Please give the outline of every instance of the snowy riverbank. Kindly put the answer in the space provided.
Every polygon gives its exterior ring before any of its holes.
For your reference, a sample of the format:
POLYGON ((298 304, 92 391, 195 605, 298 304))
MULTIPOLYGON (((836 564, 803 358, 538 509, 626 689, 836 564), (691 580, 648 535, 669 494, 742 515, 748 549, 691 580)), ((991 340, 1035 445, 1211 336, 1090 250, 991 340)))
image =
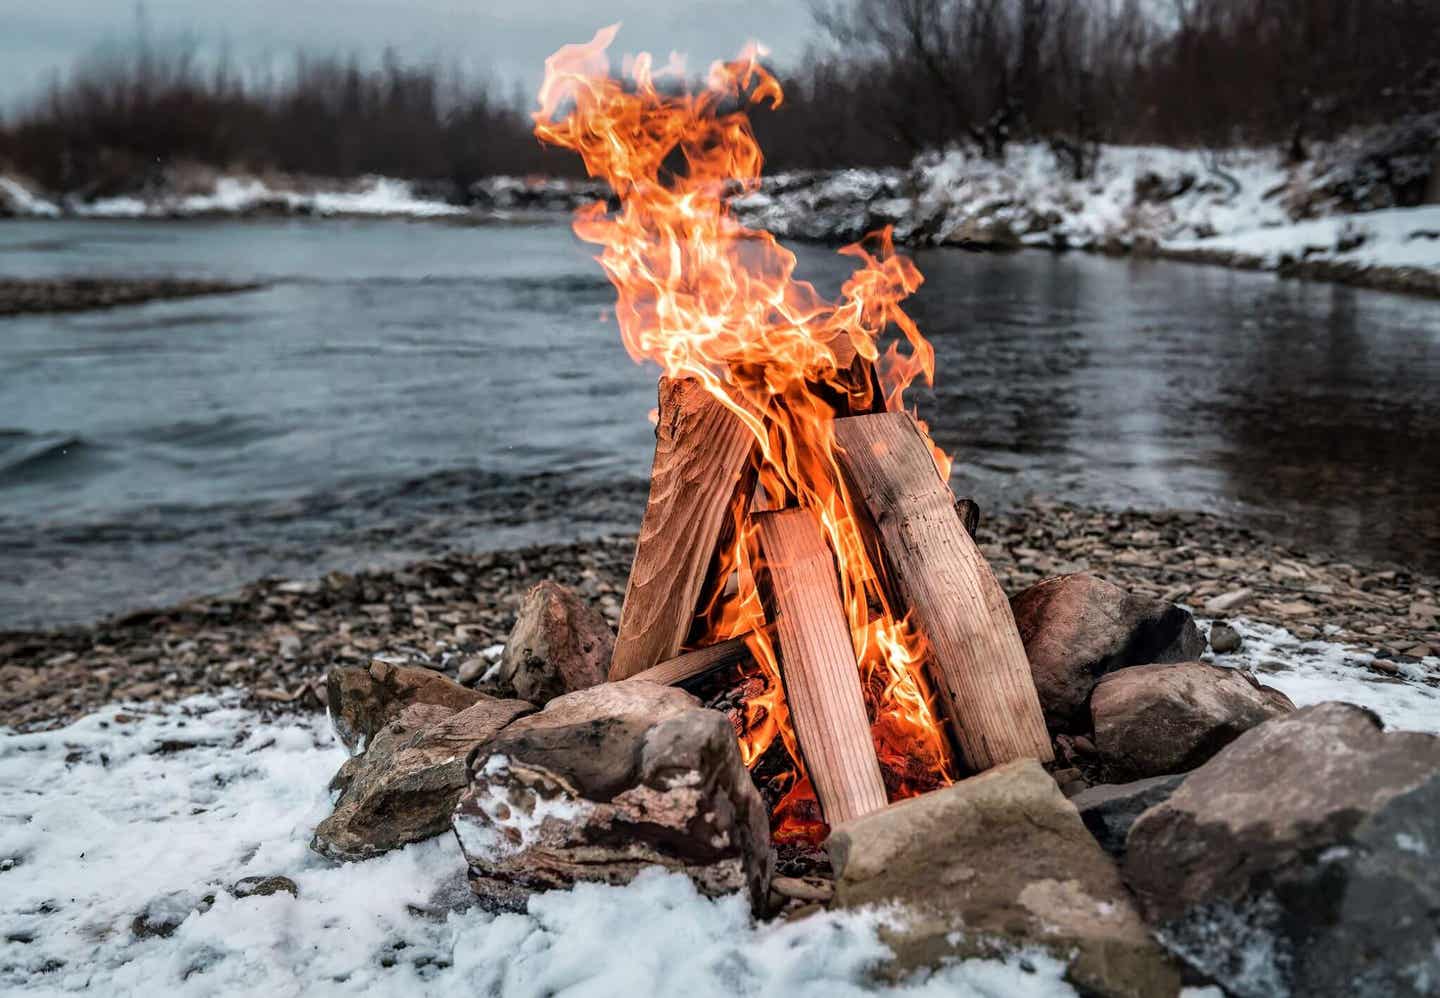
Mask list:
MULTIPOLYGON (((1429 153, 1394 152, 1386 137, 1359 135, 1316 149, 1304 164, 1287 165, 1273 149, 1183 150, 1158 147, 1100 146, 1086 178, 1078 179, 1047 145, 1013 144, 1002 164, 959 150, 922 156, 908 169, 849 169, 809 173, 781 173, 766 178, 761 188, 734 200, 741 221, 789 239, 848 243, 883 225, 893 225, 899 243, 995 250, 1030 248, 1163 256, 1440 296, 1440 205, 1399 206, 1440 199, 1440 181, 1429 153)), ((594 183, 495 177, 463 190, 375 176, 348 182, 288 177, 225 176, 192 168, 168 173, 152 193, 85 200, 52 198, 15 178, 0 177, 0 217, 180 218, 270 215, 395 217, 429 219, 498 219, 555 216, 604 194, 594 183)))
POLYGON ((53 197, 16 178, 0 176, 0 218, 54 218, 167 219, 268 216, 371 217, 439 219, 535 212, 563 214, 599 195, 596 185, 555 180, 496 177, 475 183, 463 197, 445 185, 430 185, 386 177, 366 177, 351 181, 281 176, 218 175, 177 170, 150 192, 88 199, 53 197))
POLYGON ((1003 165, 960 151, 923 157, 908 171, 849 170, 820 174, 784 174, 768 179, 763 189, 736 200, 737 211, 746 223, 793 239, 852 240, 882 225, 894 225, 898 242, 914 245, 948 245, 990 250, 1033 248, 1163 256, 1440 295, 1440 206, 1390 207, 1394 192, 1378 181, 1365 181, 1364 171, 1338 150, 1297 167, 1285 167, 1273 151, 1237 149, 1220 154, 1153 147, 1103 147, 1090 177, 1074 180, 1049 148, 1034 144, 1013 147, 1003 165))
MULTIPOLYGON (((876 930, 890 915, 884 911, 820 912, 801 919, 754 922, 742 897, 706 900, 682 877, 651 871, 624 888, 588 885, 535 897, 523 914, 491 914, 473 906, 462 855, 449 834, 351 866, 329 863, 308 848, 311 831, 331 808, 327 781, 347 756, 321 715, 271 718, 237 706, 237 696, 205 694, 172 705, 127 704, 105 708, 55 731, 20 734, 0 728, 0 987, 15 994, 97 991, 107 994, 248 992, 276 994, 443 994, 466 991, 509 996, 557 994, 846 995, 1070 996, 1061 965, 1043 954, 1017 953, 1004 960, 967 960, 889 988, 873 978, 890 957, 876 930)), ((1303 641, 1283 629, 1235 619, 1244 647, 1215 661, 1254 672, 1301 705, 1337 698, 1365 704, 1396 730, 1437 730, 1437 692, 1407 672, 1382 685, 1365 669, 1366 653, 1322 641, 1303 641)))

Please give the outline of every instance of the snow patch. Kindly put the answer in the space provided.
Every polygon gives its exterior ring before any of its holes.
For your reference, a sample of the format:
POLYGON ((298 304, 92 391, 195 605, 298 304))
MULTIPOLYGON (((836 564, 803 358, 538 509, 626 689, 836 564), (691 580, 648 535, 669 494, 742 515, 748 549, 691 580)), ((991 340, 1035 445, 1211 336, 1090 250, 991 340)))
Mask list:
POLYGON ((78 216, 104 218, 182 217, 217 215, 236 215, 271 208, 294 214, 322 215, 393 216, 428 218, 467 214, 468 208, 417 196, 409 182, 383 177, 367 177, 350 190, 302 191, 271 188, 259 179, 247 177, 221 177, 210 193, 179 196, 164 195, 147 198, 124 196, 68 204, 67 211, 78 216))
POLYGON ((591 884, 535 897, 523 915, 454 910, 450 899, 467 896, 463 856, 448 835, 362 863, 332 864, 307 848, 313 827, 329 812, 328 778, 346 757, 320 716, 271 722, 223 697, 199 697, 128 720, 110 708, 52 732, 21 734, 0 730, 0 991, 7 994, 83 992, 119 996, 248 994, 409 996, 479 994, 529 998, 561 993, 580 996, 685 994, 689 998, 749 994, 822 998, 868 994, 1036 998, 1072 997, 1061 962, 1042 954, 962 961, 887 989, 872 983, 872 973, 891 955, 876 933, 891 917, 881 912, 825 913, 789 923, 755 924, 742 897, 707 900, 683 877, 652 869, 625 888, 591 884), (289 876, 299 892, 235 898, 226 889, 245 876, 289 876), (136 934, 133 920, 146 909, 169 924, 168 936, 136 934))
MULTIPOLYGON (((1425 682, 1440 675, 1440 658, 1430 656, 1416 663, 1398 664, 1398 676, 1381 676, 1366 669, 1376 656, 1351 646, 1318 640, 1302 640, 1285 629, 1240 617, 1225 621, 1243 636, 1241 649, 1233 654, 1210 654, 1214 664, 1250 670, 1261 682, 1280 690, 1300 707, 1333 699, 1357 704, 1375 712, 1389 729, 1410 730, 1440 734, 1440 691, 1425 682)), ((1196 620, 1208 632, 1210 621, 1196 620)))
POLYGON ((594 808, 587 802, 559 796, 547 797, 529 788, 515 786, 507 782, 510 765, 508 758, 502 754, 493 754, 485 762, 481 773, 487 780, 474 796, 475 805, 485 817, 484 821, 467 814, 458 816, 454 828, 467 856, 496 857, 517 854, 539 841, 541 831, 547 820, 553 819, 563 824, 579 824, 585 821, 594 808))
POLYGON ((12 178, 0 176, 0 207, 19 217, 55 217, 61 214, 59 206, 34 194, 26 187, 12 178))
POLYGON ((1236 254, 1271 269, 1291 262, 1322 261, 1365 267, 1407 268, 1440 270, 1440 205, 1411 208, 1399 208, 1348 215, 1341 215, 1266 228, 1252 228, 1219 237, 1168 243, 1167 249, 1236 254))

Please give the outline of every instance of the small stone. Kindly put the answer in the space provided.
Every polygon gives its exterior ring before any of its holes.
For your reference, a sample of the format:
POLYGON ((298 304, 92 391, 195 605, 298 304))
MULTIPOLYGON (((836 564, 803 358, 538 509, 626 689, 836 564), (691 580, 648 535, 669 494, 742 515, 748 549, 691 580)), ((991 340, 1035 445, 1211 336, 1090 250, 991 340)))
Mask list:
POLYGON ((482 656, 474 656, 463 661, 457 671, 457 680, 462 686, 473 687, 496 663, 482 656))
POLYGON ((1140 815, 1149 808, 1166 800, 1185 778, 1183 773, 1149 778, 1122 784, 1103 784, 1091 787, 1070 798, 1080 814, 1082 820, 1104 850, 1118 859, 1123 857, 1129 829, 1140 815))
POLYGON ((1209 640, 1211 648, 1216 654, 1230 654, 1240 650, 1242 643, 1241 635, 1231 625, 1221 622, 1216 622, 1210 629, 1209 640))
POLYGON ((130 925, 131 932, 137 938, 164 938, 172 935, 191 914, 198 910, 208 910, 213 898, 201 898, 186 892, 174 892, 151 900, 140 913, 135 916, 130 925))
POLYGON ((421 667, 401 666, 376 658, 368 668, 336 667, 329 672, 326 685, 328 711, 337 735, 352 753, 360 751, 374 736, 407 707, 416 704, 441 706, 453 711, 463 710, 488 697, 481 693, 465 688, 437 671, 421 667))
POLYGON ((1307 616, 1315 613, 1315 607, 1308 602, 1297 600, 1293 601, 1286 601, 1269 604, 1271 611, 1281 616, 1292 617, 1307 616))
POLYGON ((1231 611, 1243 605, 1253 597, 1253 591, 1247 588, 1239 588, 1214 597, 1206 601, 1203 608, 1206 614, 1217 615, 1231 611))
POLYGON ((540 704, 571 692, 592 687, 605 681, 614 645, 614 635, 604 618, 569 589, 547 580, 536 585, 527 594, 505 646, 496 679, 497 690, 540 704))
POLYGON ((268 896, 282 892, 298 898, 299 890, 294 881, 284 876, 275 875, 271 876, 254 876, 243 878, 230 887, 230 893, 237 898, 244 898, 254 896, 268 896))
POLYGON ((771 890, 784 898, 808 902, 827 903, 834 897, 834 882, 814 878, 804 879, 800 878, 776 876, 771 881, 771 890))

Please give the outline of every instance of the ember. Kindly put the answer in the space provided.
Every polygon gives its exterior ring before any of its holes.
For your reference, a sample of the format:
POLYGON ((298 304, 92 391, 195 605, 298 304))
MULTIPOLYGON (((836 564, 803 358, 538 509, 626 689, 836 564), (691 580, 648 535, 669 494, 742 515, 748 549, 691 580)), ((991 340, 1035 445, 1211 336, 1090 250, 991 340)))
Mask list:
POLYGON ((678 60, 658 69, 647 54, 626 59, 626 79, 611 78, 606 51, 617 31, 613 26, 550 57, 534 121, 538 138, 579 153, 591 175, 610 183, 619 209, 600 201, 576 213, 576 234, 602 247, 599 261, 617 289, 617 319, 630 356, 658 364, 663 372, 651 492, 622 615, 609 679, 629 678, 658 666, 668 683, 694 676, 676 655, 688 646, 695 669, 735 664, 736 638, 749 650, 738 681, 748 683, 738 733, 745 763, 753 768, 779 738, 795 767, 772 818, 777 841, 816 840, 826 834, 816 807, 831 824, 952 782, 960 769, 945 732, 943 711, 971 770, 1025 756, 1049 759, 1049 740, 1009 606, 955 511, 948 486, 950 460, 904 408, 904 392, 915 378, 934 379, 934 351, 900 304, 923 280, 913 262, 895 254, 888 229, 842 250, 859 264, 834 302, 794 277, 795 259, 771 234, 742 227, 728 209, 730 197, 757 185, 763 160, 745 109, 782 101, 781 89, 753 46, 734 62, 713 64, 703 88, 687 92, 678 60))

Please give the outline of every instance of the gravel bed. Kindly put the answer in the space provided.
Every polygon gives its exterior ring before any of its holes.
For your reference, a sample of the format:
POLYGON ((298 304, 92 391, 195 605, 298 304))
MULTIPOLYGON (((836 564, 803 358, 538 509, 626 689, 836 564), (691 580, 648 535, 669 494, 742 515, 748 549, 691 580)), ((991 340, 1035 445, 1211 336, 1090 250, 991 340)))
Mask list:
MULTIPOLYGON (((321 710, 320 683, 328 667, 387 655, 455 673, 475 656, 493 656, 505 640, 524 592, 546 577, 573 588, 616 624, 634 545, 634 536, 487 554, 456 553, 407 566, 304 580, 265 579, 233 592, 111 618, 90 626, 47 631, 0 632, 0 725, 24 729, 57 726, 108 703, 176 700, 200 692, 239 687, 268 710, 321 710)), ((1036 505, 982 519, 978 539, 1006 591, 1013 593, 1050 574, 1089 570, 1134 591, 1179 601, 1205 617, 1238 616, 1283 626, 1298 637, 1344 643, 1375 654, 1377 672, 1440 654, 1440 581, 1397 566, 1346 562, 1317 551, 1299 551, 1206 514, 1096 511, 1060 505, 1036 505)))

